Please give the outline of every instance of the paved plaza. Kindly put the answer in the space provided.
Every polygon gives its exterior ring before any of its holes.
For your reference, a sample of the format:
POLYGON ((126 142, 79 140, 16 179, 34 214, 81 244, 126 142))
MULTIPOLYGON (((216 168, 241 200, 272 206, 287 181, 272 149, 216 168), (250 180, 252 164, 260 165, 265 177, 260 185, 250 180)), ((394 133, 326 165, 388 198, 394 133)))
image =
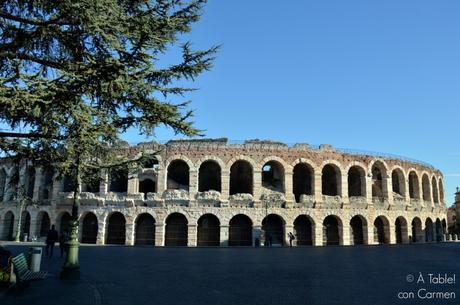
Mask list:
MULTIPOLYGON (((1 305, 18 304, 48 305, 61 304, 110 304, 119 305, 136 304, 233 305, 262 305, 341 304, 345 305, 358 304, 362 305, 393 304, 458 304, 460 283, 446 284, 429 284, 429 274, 444 274, 460 276, 460 243, 435 244, 376 246, 282 248, 166 248, 115 246, 84 246, 80 247, 81 280, 73 282, 62 282, 57 278, 63 261, 56 256, 52 259, 43 258, 42 269, 50 271, 50 276, 45 280, 33 282, 23 292, 10 295, 2 294, 0 301, 1 305), (423 297, 430 291, 455 292, 456 299, 420 299, 417 293, 421 288, 423 297), (422 273, 425 283, 415 283, 422 273), (397 299, 400 292, 407 293, 399 295, 409 299, 397 299), (408 283, 411 275, 415 276, 412 283, 408 283), (414 292, 414 298, 410 297, 410 292, 414 292)), ((28 250, 28 245, 3 244, 14 253, 28 250)))

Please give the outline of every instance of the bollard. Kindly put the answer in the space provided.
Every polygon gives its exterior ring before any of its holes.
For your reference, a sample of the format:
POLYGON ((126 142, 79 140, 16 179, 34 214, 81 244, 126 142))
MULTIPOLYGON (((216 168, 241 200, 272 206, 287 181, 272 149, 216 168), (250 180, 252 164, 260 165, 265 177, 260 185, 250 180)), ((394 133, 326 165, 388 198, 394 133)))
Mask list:
POLYGON ((32 272, 36 272, 40 271, 41 260, 42 252, 42 248, 40 247, 34 247, 29 249, 29 253, 31 257, 30 260, 30 269, 32 272))

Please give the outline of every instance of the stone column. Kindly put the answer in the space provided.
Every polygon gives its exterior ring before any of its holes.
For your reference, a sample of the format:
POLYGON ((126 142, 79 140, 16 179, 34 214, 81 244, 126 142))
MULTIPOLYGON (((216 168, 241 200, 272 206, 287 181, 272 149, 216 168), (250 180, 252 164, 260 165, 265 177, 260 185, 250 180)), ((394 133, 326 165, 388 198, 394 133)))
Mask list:
POLYGON ((340 243, 341 245, 345 245, 347 246, 352 244, 351 241, 351 228, 349 224, 347 224, 343 223, 342 226, 341 238, 340 243))
POLYGON ((29 239, 33 237, 39 237, 38 235, 39 231, 37 227, 39 222, 38 218, 37 220, 37 215, 35 215, 33 216, 31 212, 30 228, 29 235, 29 239))
POLYGON ((230 188, 230 171, 222 171, 221 174, 221 200, 226 201, 228 200, 230 188))
POLYGON ((263 228, 259 225, 254 225, 252 229, 252 246, 255 246, 256 244, 256 239, 260 240, 259 241, 259 245, 261 245, 260 235, 261 233, 261 228, 263 228))
POLYGON ((103 245, 105 244, 105 222, 103 221, 98 221, 98 230, 96 244, 103 245))
POLYGON ((284 185, 285 195, 285 199, 287 203, 287 207, 292 207, 294 202, 293 185, 293 176, 292 172, 287 173, 286 171, 284 178, 284 185))
POLYGON ((166 181, 166 170, 162 167, 160 167, 159 171, 158 169, 157 180, 157 193, 161 195, 167 188, 166 181))
POLYGON ((349 203, 348 184, 348 174, 346 173, 342 173, 341 176, 341 184, 340 188, 341 190, 340 194, 342 199, 344 209, 345 208, 349 208, 350 202, 349 203))
POLYGON ((404 185, 405 191, 404 195, 405 201, 407 204, 410 204, 410 200, 409 185, 409 179, 405 177, 404 180, 404 185))
POLYGON ((375 231, 373 222, 369 222, 367 226, 367 244, 370 245, 374 245, 378 243, 375 240, 375 231))
POLYGON ((221 225, 220 228, 220 245, 223 246, 228 246, 229 236, 229 226, 227 225, 221 225))
POLYGON ((372 192, 372 177, 371 175, 367 175, 365 178, 366 188, 366 194, 365 194, 368 205, 373 206, 373 204, 372 197, 373 199, 372 192))
POLYGON ((197 225, 195 224, 188 224, 188 236, 187 240, 188 240, 187 246, 192 247, 196 247, 197 245, 197 225))
POLYGON ((134 223, 131 221, 127 221, 125 227, 126 237, 125 244, 128 245, 134 245, 135 238, 134 223))
POLYGON ((164 241, 165 225, 164 223, 155 223, 155 246, 163 246, 165 245, 164 241))
POLYGON ((100 189, 100 195, 101 197, 105 197, 107 195, 109 188, 109 176, 107 171, 103 171, 101 174, 100 189))
POLYGON ((191 203, 191 206, 193 206, 196 201, 196 195, 198 191, 198 171, 196 170, 192 170, 191 168, 190 172, 189 185, 189 199, 191 203))
POLYGON ((315 208, 317 208, 323 206, 322 193, 322 174, 320 170, 319 172, 315 172, 314 177, 314 199, 316 203, 315 208))
POLYGON ((392 244, 396 244, 396 238, 395 229, 395 225, 392 223, 390 223, 388 227, 389 229, 389 243, 392 244))
POLYGON ((313 242, 314 246, 322 246, 324 245, 323 240, 323 227, 322 222, 320 222, 315 225, 313 230, 314 232, 314 238, 313 242))
POLYGON ((260 199, 262 191, 262 174, 261 170, 257 169, 255 169, 253 173, 253 195, 255 203, 255 207, 260 207, 260 199))
POLYGON ((139 190, 139 181, 138 174, 137 172, 135 173, 130 173, 128 177, 128 181, 127 192, 128 196, 130 194, 138 194, 139 190))
POLYGON ((33 199, 34 201, 38 201, 40 199, 41 195, 41 187, 43 184, 43 172, 42 168, 38 167, 35 170, 35 178, 33 195, 33 199))
POLYGON ((389 176, 385 172, 382 183, 383 185, 383 196, 388 198, 387 199, 390 207, 394 205, 394 201, 392 189, 392 180, 390 176, 389 176))

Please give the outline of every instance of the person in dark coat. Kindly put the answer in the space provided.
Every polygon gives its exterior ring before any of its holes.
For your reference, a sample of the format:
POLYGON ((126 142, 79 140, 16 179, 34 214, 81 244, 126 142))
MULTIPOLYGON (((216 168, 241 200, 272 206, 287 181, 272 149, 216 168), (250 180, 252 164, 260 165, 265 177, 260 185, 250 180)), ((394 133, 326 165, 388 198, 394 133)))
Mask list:
POLYGON ((55 244, 58 240, 58 233, 55 229, 55 225, 52 225, 51 229, 48 231, 46 240, 46 244, 45 253, 47 257, 51 258, 53 255, 54 246, 55 244))

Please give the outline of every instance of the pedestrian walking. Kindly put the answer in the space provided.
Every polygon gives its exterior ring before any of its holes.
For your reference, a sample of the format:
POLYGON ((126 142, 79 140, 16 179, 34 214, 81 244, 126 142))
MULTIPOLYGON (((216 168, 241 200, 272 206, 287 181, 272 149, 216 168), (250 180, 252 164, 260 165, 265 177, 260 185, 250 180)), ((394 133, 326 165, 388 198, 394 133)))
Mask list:
POLYGON ((63 258, 65 253, 67 256, 67 243, 69 239, 69 234, 67 229, 64 229, 64 230, 61 234, 59 238, 59 243, 61 256, 59 257, 63 258))
POLYGON ((46 240, 46 244, 45 253, 47 257, 51 258, 53 255, 54 246, 55 244, 58 240, 58 233, 55 229, 55 225, 52 225, 51 229, 48 231, 46 240))
POLYGON ((290 233, 288 234, 290 247, 292 247, 292 243, 295 238, 294 234, 292 232, 288 232, 290 233))

